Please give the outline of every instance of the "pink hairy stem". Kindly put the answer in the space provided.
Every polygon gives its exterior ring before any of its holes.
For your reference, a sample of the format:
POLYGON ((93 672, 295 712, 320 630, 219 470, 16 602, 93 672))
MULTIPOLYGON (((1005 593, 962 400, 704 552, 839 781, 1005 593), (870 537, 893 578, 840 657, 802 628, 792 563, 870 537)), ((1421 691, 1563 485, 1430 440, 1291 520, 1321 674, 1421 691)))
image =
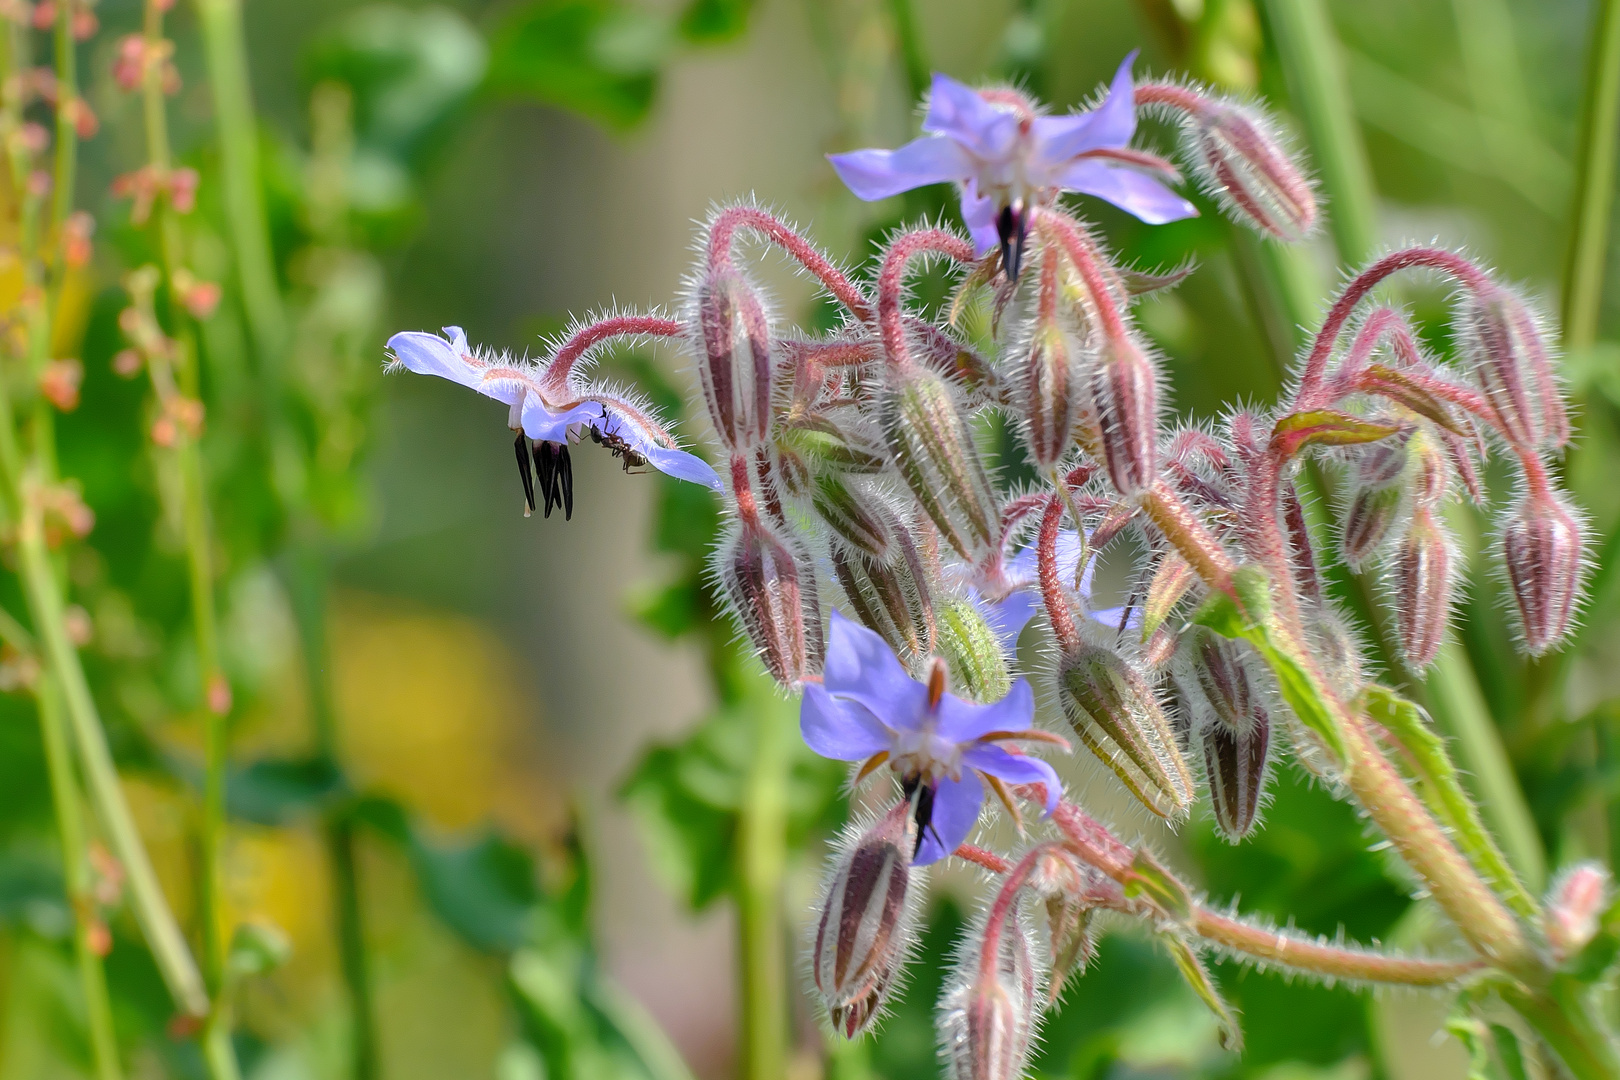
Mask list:
POLYGON ((711 224, 708 239, 708 258, 710 267, 730 265, 735 232, 745 228, 762 235, 787 253, 820 281, 832 296, 862 322, 869 322, 873 316, 870 304, 859 288, 812 243, 775 216, 755 207, 733 206, 721 211, 711 224))
POLYGON ((759 528, 759 514, 752 487, 752 475, 749 459, 746 454, 733 453, 730 462, 734 498, 736 503, 738 517, 746 527, 759 528))
POLYGON ((1471 291, 1480 294, 1493 286, 1485 272, 1463 257, 1441 249, 1417 247, 1395 252, 1378 260, 1355 277, 1342 291, 1330 310, 1313 342, 1292 407, 1297 410, 1307 410, 1318 407, 1322 384, 1331 355, 1353 311, 1372 290, 1392 275, 1410 269, 1430 269, 1449 275, 1471 291))
POLYGON ((1050 841, 1032 846, 1012 869, 1007 872, 988 916, 980 951, 980 980, 994 981, 1000 959, 999 944, 1001 933, 1010 914, 1014 911, 1018 895, 1040 858, 1048 851, 1066 847, 1062 842, 1050 841))
POLYGON ((928 254, 940 254, 957 262, 970 263, 976 261, 977 255, 971 243, 946 230, 936 229, 921 229, 902 234, 890 246, 882 262, 878 280, 878 323, 888 365, 893 370, 908 369, 913 363, 906 338, 903 306, 905 278, 910 260, 928 254))
POLYGON ((1142 509, 1180 554, 1208 585, 1219 591, 1233 595, 1232 577, 1236 570, 1236 565, 1204 523, 1162 479, 1140 497, 1142 509))
POLYGON ((1057 562, 1056 545, 1065 510, 1064 501, 1055 495, 1049 499, 1041 521, 1037 544, 1038 573, 1043 600, 1059 646, 1064 654, 1074 654, 1080 650, 1082 644, 1062 581, 1057 562))
POLYGON ((979 866, 993 873, 1003 874, 1012 868, 1012 863, 992 851, 969 844, 962 844, 953 852, 954 856, 979 866))
POLYGON ((574 365, 592 348, 615 337, 626 336, 680 337, 686 330, 680 321, 653 316, 615 316, 598 321, 580 329, 560 347, 541 375, 541 385, 549 394, 556 394, 566 387, 574 365))
POLYGON ((1166 106, 1199 119, 1208 114, 1212 103, 1208 98, 1184 86, 1170 83, 1149 82, 1137 85, 1134 90, 1134 105, 1139 106, 1166 106))

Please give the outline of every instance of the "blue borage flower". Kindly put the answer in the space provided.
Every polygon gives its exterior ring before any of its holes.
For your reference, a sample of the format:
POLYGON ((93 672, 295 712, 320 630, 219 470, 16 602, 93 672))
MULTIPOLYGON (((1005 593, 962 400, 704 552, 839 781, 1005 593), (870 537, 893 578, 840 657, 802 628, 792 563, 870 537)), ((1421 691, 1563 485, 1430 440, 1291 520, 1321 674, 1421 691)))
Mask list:
POLYGON ((1197 215, 1196 208, 1153 175, 1174 181, 1180 177, 1164 160, 1128 147, 1137 127, 1131 67, 1138 53, 1133 50, 1121 64, 1103 102, 1094 110, 1066 116, 1038 116, 1032 103, 1014 91, 978 91, 936 72, 922 129, 929 133, 895 150, 867 149, 828 156, 839 176, 858 197, 871 202, 921 186, 948 181, 961 184, 961 213, 981 255, 1000 244, 1007 275, 1016 281, 1031 208, 1051 204, 1062 190, 1100 197, 1152 225, 1197 215))
MULTIPOLYGON (((1036 545, 1032 541, 1005 563, 1005 577, 1011 587, 997 601, 980 596, 982 609, 991 628, 998 634, 1009 653, 1015 649, 1019 635, 1041 607, 1036 545)), ((1106 634, 1140 626, 1140 608, 1124 606, 1094 608, 1090 606, 1097 562, 1094 555, 1086 563, 1080 575, 1077 592, 1086 605, 1086 617, 1106 634)), ((1065 581, 1072 582, 1083 551, 1077 530, 1065 530, 1059 533, 1056 544, 1057 565, 1065 581)))
POLYGON ((647 405, 612 387, 546 379, 546 366, 470 348, 461 327, 444 327, 443 336, 422 332, 401 332, 390 338, 386 346, 397 364, 413 372, 445 378, 509 406, 508 426, 517 433, 516 446, 528 512, 536 508, 533 480, 530 473, 529 441, 534 443, 534 471, 538 475, 546 516, 559 504, 572 517, 572 473, 568 445, 587 435, 623 459, 626 468, 645 463, 668 475, 721 491, 723 485, 714 470, 698 456, 681 450, 647 405))
POLYGON ((916 804, 919 828, 915 864, 924 866, 948 855, 964 842, 978 820, 987 782, 1012 810, 1014 805, 1005 784, 1045 783, 1049 814, 1060 798, 1059 780, 1049 763, 997 745, 1010 739, 1065 743, 1056 736, 1033 728, 1034 698, 1029 682, 1020 678, 1001 702, 974 705, 945 692, 944 664, 936 659, 925 683, 913 679, 880 636, 833 612, 822 684, 806 683, 801 706, 801 733, 812 750, 824 757, 845 761, 865 761, 861 775, 887 762, 900 777, 904 791, 916 804))

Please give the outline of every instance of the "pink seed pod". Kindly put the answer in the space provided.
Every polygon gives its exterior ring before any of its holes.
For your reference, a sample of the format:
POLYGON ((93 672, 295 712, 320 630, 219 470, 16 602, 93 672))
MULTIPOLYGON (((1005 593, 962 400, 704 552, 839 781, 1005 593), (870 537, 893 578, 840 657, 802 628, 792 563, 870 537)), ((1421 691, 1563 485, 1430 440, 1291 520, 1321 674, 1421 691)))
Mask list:
POLYGON ((1041 1013, 1040 988, 1030 934, 1021 917, 1013 913, 995 937, 996 963, 984 965, 976 949, 961 974, 968 978, 956 989, 948 991, 942 1001, 939 1028, 942 1052, 951 1080, 1016 1080, 1023 1076, 1035 1029, 1041 1013))
POLYGON ((879 427, 901 477, 948 544, 963 558, 974 564, 999 541, 999 501, 984 469, 970 429, 947 383, 936 372, 917 366, 891 372, 892 381, 879 400, 879 427))
POLYGON ((1063 712, 1081 740, 1112 769, 1149 810, 1162 817, 1175 817, 1186 811, 1192 800, 1192 780, 1169 720, 1144 676, 1117 654, 1100 647, 1084 645, 1075 653, 1060 659, 1055 689, 1063 712))
POLYGON ((1508 439, 1522 449, 1563 447, 1569 439, 1568 421, 1546 338, 1537 317, 1521 298, 1505 288, 1492 288, 1469 299, 1459 308, 1456 331, 1459 347, 1473 370, 1487 398, 1499 415, 1508 439))
POLYGON ((1208 192, 1220 201, 1231 218, 1287 243, 1297 243, 1311 234, 1318 220, 1318 203, 1311 183, 1264 117, 1249 107, 1225 101, 1212 103, 1192 116, 1184 126, 1185 151, 1208 192))
POLYGON ((1524 647, 1533 655, 1540 655, 1557 644, 1569 631, 1574 621, 1583 575, 1583 526, 1574 513, 1557 497, 1549 493, 1531 494, 1524 498, 1503 527, 1501 541, 1504 562, 1517 607, 1524 647))
POLYGON ((852 1039, 870 1027, 894 985, 913 940, 917 890, 912 887, 912 853, 917 839, 910 804, 902 801, 852 842, 840 855, 825 888, 810 957, 812 980, 837 1034, 852 1039))
POLYGON ((698 365, 701 387, 715 431, 726 448, 736 450, 765 440, 771 421, 773 363, 769 322, 759 295, 740 272, 727 264, 710 268, 695 289, 694 311, 689 321, 695 323, 693 336, 703 351, 698 365))
POLYGON ((1225 838, 1234 843, 1248 836, 1256 825, 1269 770, 1271 719, 1262 689, 1264 677, 1256 666, 1258 658, 1247 645, 1222 637, 1206 628, 1195 627, 1185 635, 1173 665, 1177 683, 1196 714, 1195 727, 1204 760, 1216 825, 1225 838))
POLYGON ((1569 868, 1556 879, 1548 893, 1544 917, 1544 934, 1555 959, 1560 963, 1577 953, 1589 943, 1596 934, 1600 920, 1608 901, 1610 878, 1608 870, 1596 862, 1583 862, 1569 868))
POLYGON ((809 558, 791 538, 780 538, 758 521, 744 521, 734 536, 719 547, 718 574, 724 592, 748 637, 773 677, 784 686, 796 687, 805 677, 820 672, 824 651, 823 629, 814 573, 809 558))
POLYGON ((1396 612, 1401 648, 1405 660, 1414 671, 1422 671, 1433 662, 1444 641, 1450 620, 1456 562, 1447 533, 1427 506, 1420 506, 1414 513, 1410 526, 1396 547, 1391 566, 1390 586, 1396 612))
POLYGON ((1105 463, 1112 485, 1125 497, 1133 497, 1152 485, 1158 473, 1158 430, 1157 373, 1153 363, 1134 340, 1126 336, 1107 341, 1091 379, 1092 405, 1100 432, 1105 463))

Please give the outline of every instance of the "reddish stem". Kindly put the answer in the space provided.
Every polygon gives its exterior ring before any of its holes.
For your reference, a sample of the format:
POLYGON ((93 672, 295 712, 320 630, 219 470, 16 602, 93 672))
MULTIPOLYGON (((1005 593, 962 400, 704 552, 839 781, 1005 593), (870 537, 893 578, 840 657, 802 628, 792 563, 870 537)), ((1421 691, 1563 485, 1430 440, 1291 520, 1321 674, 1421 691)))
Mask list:
POLYGON ((1040 858, 1049 850, 1063 847, 1062 842, 1050 841, 1032 847, 1007 874, 989 912, 980 950, 980 980, 994 981, 999 963, 999 942, 1003 927, 1016 905, 1017 897, 1040 858))
POLYGON ((972 244, 950 232, 939 229, 920 229, 901 235, 891 244, 882 263, 878 280, 878 316, 880 331, 888 363, 892 370, 904 370, 912 365, 903 319, 904 281, 910 260, 923 255, 940 254, 957 262, 970 263, 976 260, 977 256, 972 244))
POLYGON ((752 488, 752 477, 748 455, 734 453, 730 460, 734 499, 736 503, 738 516, 747 527, 758 527, 759 522, 758 511, 752 488))
POLYGON ((1159 105, 1176 109, 1196 118, 1207 114, 1210 107, 1210 100, 1185 86, 1166 83, 1146 83, 1135 86, 1133 102, 1137 107, 1159 105))
POLYGON ((1012 863, 992 851, 968 844, 962 844, 952 853, 957 857, 997 874, 1004 874, 1012 867, 1012 863))
POLYGON ((1082 645, 1077 626, 1070 608, 1057 563, 1056 545, 1065 510, 1062 498, 1054 494, 1049 500, 1042 517, 1037 544, 1038 573, 1044 603, 1060 649, 1066 655, 1077 653, 1082 645))
POLYGON ((872 314, 870 304, 859 288, 812 243, 786 224, 767 212, 754 207, 734 206, 722 210, 711 222, 708 239, 708 261, 713 269, 731 264, 734 235, 739 228, 747 228, 765 237, 787 253, 824 284, 831 295, 847 308, 860 321, 869 322, 872 314))
POLYGON ((617 316, 604 319, 584 327, 571 336, 557 351, 541 376, 541 385, 553 394, 565 388, 574 366, 580 358, 596 346, 615 337, 638 336, 679 337, 686 331, 682 322, 654 316, 617 316))
POLYGON ((1055 237, 1080 275, 1095 305, 1105 334, 1112 339, 1120 339, 1126 336, 1125 323, 1115 303, 1092 242, 1069 216, 1059 211, 1044 207, 1038 209, 1037 225, 1055 237))
POLYGON ((1204 524, 1166 483, 1161 480, 1142 496, 1142 508, 1163 534, 1207 584, 1221 592, 1232 593, 1231 579, 1237 568, 1219 542, 1204 524))

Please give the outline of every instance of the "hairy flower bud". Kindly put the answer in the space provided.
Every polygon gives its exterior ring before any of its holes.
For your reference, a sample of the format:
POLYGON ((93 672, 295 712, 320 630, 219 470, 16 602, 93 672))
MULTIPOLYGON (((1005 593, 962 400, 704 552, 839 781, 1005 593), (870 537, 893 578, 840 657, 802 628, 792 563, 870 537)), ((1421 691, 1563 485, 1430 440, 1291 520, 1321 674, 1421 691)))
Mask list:
POLYGON ((987 622, 978 607, 965 599, 956 599, 946 604, 938 613, 935 649, 946 660, 955 690, 968 700, 985 703, 999 701, 1007 695, 1012 682, 1000 637, 987 622))
POLYGON ((1402 517, 1407 503, 1406 477, 1411 460, 1407 436, 1396 436, 1363 448, 1357 457, 1353 490, 1341 524, 1341 551, 1348 565, 1358 571, 1378 551, 1394 532, 1402 517))
POLYGON ((997 960, 985 971, 976 950, 972 955, 966 980, 941 1001, 940 1035, 944 1055, 951 1080, 1017 1080, 1023 1075, 1040 1010, 1038 978, 1029 932, 1015 912, 996 935, 997 960))
POLYGON ((879 421, 883 436, 904 482, 952 548, 972 563, 995 544, 999 537, 997 499, 982 464, 970 430, 946 382, 937 374, 919 366, 896 372, 881 398, 879 421))
POLYGON ((1432 663, 1444 641, 1450 621, 1455 561, 1446 532, 1427 506, 1419 506, 1408 529, 1397 546, 1392 562, 1390 584, 1397 618, 1402 654, 1414 671, 1420 671, 1432 663))
POLYGON ((822 622, 814 573, 809 559, 792 539, 782 540, 759 522, 747 522, 720 550, 718 568, 723 589, 748 637, 773 677, 784 686, 794 686, 821 668, 824 649, 822 622))
POLYGON ((1556 959, 1561 962, 1578 952, 1596 935, 1600 919, 1608 900, 1610 876, 1605 867, 1593 862, 1582 862, 1563 872, 1549 890, 1544 918, 1544 935, 1556 959))
POLYGON ((1230 216, 1286 243, 1297 243, 1310 234, 1316 223, 1319 209, 1311 184, 1264 119, 1239 104, 1220 102, 1191 116, 1184 130, 1187 156, 1197 163, 1197 170, 1207 189, 1219 200, 1230 216))
POLYGON ((1183 639, 1175 664, 1177 682, 1197 715, 1195 726, 1204 759, 1216 825, 1223 835, 1235 844, 1254 829, 1268 775, 1271 723, 1254 654, 1247 645, 1222 637, 1204 627, 1194 627, 1183 639))
MULTIPOLYGON (((930 590, 908 550, 889 560, 879 560, 858 550, 835 543, 830 546, 830 559, 835 577, 858 621, 880 635, 900 657, 916 660, 933 652, 934 626, 930 590)), ((909 539, 901 538, 903 545, 909 544, 909 539)))
POLYGON ((891 990, 911 944, 916 903, 911 861, 916 834, 909 803, 901 802, 856 839, 843 851, 825 888, 810 958, 813 982, 834 1029, 845 1038, 853 1038, 871 1025, 891 990))
POLYGON ((1169 721, 1146 679, 1122 658, 1107 649, 1086 646, 1059 661, 1056 687, 1063 712, 1081 740, 1104 762, 1149 809, 1160 816, 1171 817, 1186 811, 1192 800, 1192 781, 1169 721))
POLYGON ((1013 380, 1016 411, 1023 421, 1032 463, 1043 473, 1052 468, 1068 451, 1073 431, 1082 409, 1082 384, 1078 354, 1081 346, 1074 336, 1066 332, 1055 317, 1038 320, 1029 341, 1027 354, 1013 380))
POLYGON ((1152 362, 1133 339, 1122 337, 1107 341, 1091 379, 1093 407, 1101 435, 1104 460, 1112 484, 1123 496, 1132 497, 1152 485, 1158 470, 1158 424, 1156 371, 1152 362))
POLYGON ((892 513, 866 488, 835 473, 825 473, 816 477, 812 484, 811 501, 817 516, 841 538, 852 546, 878 559, 883 559, 888 555, 892 539, 892 513))
POLYGON ((1494 288, 1469 300, 1459 312, 1457 332, 1460 348, 1473 367, 1486 396, 1499 415, 1509 438, 1521 447, 1562 447, 1569 439, 1568 421, 1545 337, 1534 314, 1521 299, 1506 289, 1494 288))
POLYGON ((696 334, 704 352, 699 367, 699 380, 715 431, 728 450, 763 441, 770 426, 773 364, 769 323, 758 295, 741 273, 728 265, 711 268, 695 289, 696 334))
POLYGON ((1533 655, 1542 654, 1561 640, 1573 624, 1582 578, 1582 526, 1574 514, 1556 496, 1531 494, 1521 502, 1503 528, 1501 542, 1505 566, 1516 601, 1524 647, 1533 655))

